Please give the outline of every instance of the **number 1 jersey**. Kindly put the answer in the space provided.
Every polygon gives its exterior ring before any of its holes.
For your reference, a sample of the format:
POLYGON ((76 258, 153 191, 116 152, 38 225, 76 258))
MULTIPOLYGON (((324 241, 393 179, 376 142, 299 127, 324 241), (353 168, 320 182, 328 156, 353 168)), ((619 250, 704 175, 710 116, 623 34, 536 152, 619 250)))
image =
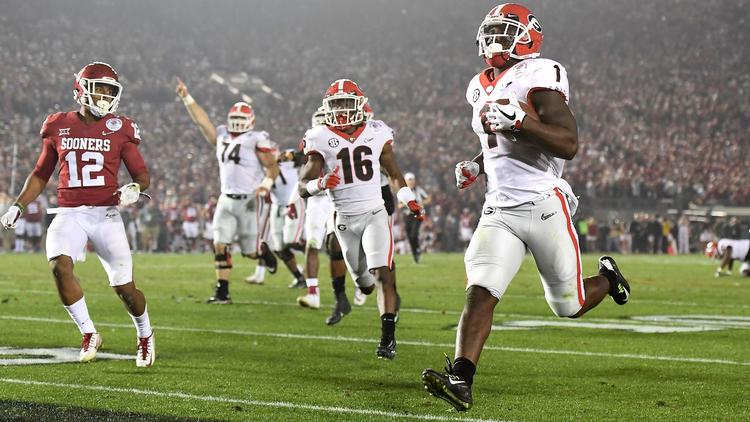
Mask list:
POLYGON ((303 138, 305 155, 319 154, 325 162, 324 172, 331 172, 338 164, 341 181, 334 189, 329 190, 329 195, 332 199, 337 212, 344 215, 358 215, 372 210, 384 204, 381 191, 380 172, 380 157, 385 145, 393 142, 393 130, 380 120, 370 120, 361 126, 351 135, 329 126, 318 126, 308 130, 303 138))
POLYGON ((117 177, 121 162, 124 162, 131 176, 135 177, 147 172, 145 164, 137 146, 141 142, 138 126, 127 117, 108 114, 96 121, 85 123, 79 116, 78 111, 56 113, 48 116, 43 125, 40 133, 43 143, 42 151, 32 174, 47 182, 59 162, 58 203, 60 207, 95 206, 109 206, 118 204, 118 196, 114 195, 119 186, 117 177))

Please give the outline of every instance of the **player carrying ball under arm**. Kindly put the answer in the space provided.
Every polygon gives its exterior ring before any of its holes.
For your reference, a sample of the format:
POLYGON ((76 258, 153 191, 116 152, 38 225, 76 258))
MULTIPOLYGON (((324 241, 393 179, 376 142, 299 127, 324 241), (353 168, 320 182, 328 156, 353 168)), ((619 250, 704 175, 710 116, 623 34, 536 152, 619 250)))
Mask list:
POLYGON ((572 220, 578 202, 567 182, 561 177, 565 160, 573 159, 578 149, 577 124, 568 106, 569 92, 566 71, 558 62, 538 57, 542 42, 541 24, 525 6, 507 3, 493 8, 479 27, 477 38, 479 53, 490 67, 476 75, 469 84, 466 97, 473 109, 472 126, 480 141, 482 153, 472 161, 460 162, 456 168, 457 185, 461 190, 472 184, 480 174, 486 174, 487 190, 482 215, 465 255, 467 282, 465 304, 458 327, 454 364, 448 360, 447 374, 428 369, 421 373, 425 388, 432 394, 451 403, 458 411, 472 407, 471 385, 480 354, 491 329, 494 308, 518 271, 527 248, 534 257, 549 306, 558 317, 578 318, 596 306, 609 294, 620 306, 628 301, 630 288, 612 258, 604 256, 599 259, 599 275, 583 278, 578 239, 572 220), (519 98, 537 111, 538 119, 521 107, 519 98))
POLYGON ((265 131, 254 131, 255 116, 251 106, 243 102, 234 103, 228 114, 226 125, 214 126, 207 114, 188 92, 184 83, 179 81, 175 91, 182 100, 188 112, 208 143, 216 148, 216 157, 219 164, 221 187, 221 193, 212 223, 217 284, 214 296, 208 299, 207 303, 220 304, 232 303, 228 287, 232 266, 230 248, 236 234, 243 255, 252 259, 262 258, 269 272, 276 273, 277 260, 262 237, 270 214, 269 193, 280 171, 275 156, 276 146, 265 131))
POLYGON ((421 207, 417 204, 406 184, 396 162, 392 146, 393 132, 386 124, 378 120, 365 121, 363 108, 367 100, 357 84, 348 79, 339 79, 330 85, 323 100, 326 113, 325 125, 312 128, 306 132, 304 139, 304 151, 309 157, 300 178, 299 192, 302 197, 309 197, 327 189, 333 201, 335 211, 334 228, 342 250, 347 268, 358 286, 368 295, 374 290, 376 277, 382 282, 384 297, 384 312, 381 316, 381 340, 376 352, 379 358, 393 359, 396 353, 395 327, 396 321, 396 299, 395 278, 392 270, 393 242, 391 229, 381 193, 380 174, 381 165, 399 188, 397 198, 410 208, 415 218, 424 218, 421 207))
POLYGON ((41 130, 42 150, 34 170, 28 177, 16 202, 0 219, 4 228, 12 228, 28 204, 42 192, 59 162, 58 202, 59 207, 47 233, 46 246, 47 258, 62 302, 83 336, 79 360, 84 363, 93 360, 102 343, 102 339, 89 315, 82 289, 74 273, 74 262, 85 257, 87 241, 91 242, 107 274, 110 284, 123 302, 137 329, 137 345, 136 366, 151 367, 155 358, 155 342, 143 293, 137 289, 133 280, 132 259, 124 225, 117 207, 131 205, 137 201, 141 191, 149 187, 150 177, 137 145, 141 142, 138 126, 129 118, 113 114, 117 109, 122 92, 117 73, 107 63, 95 62, 85 66, 76 76, 74 84, 74 97, 81 107, 78 111, 54 113, 46 118, 41 130), (122 161, 134 181, 118 189, 118 171, 122 161))

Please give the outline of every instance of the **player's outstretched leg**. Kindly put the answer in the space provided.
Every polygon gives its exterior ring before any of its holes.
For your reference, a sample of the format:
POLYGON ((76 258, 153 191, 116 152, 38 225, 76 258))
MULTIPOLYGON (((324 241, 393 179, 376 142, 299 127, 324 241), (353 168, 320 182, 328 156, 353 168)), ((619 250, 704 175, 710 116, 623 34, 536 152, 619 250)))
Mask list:
POLYGON ((295 256, 291 248, 287 246, 283 249, 279 251, 274 252, 284 263, 287 268, 292 274, 294 278, 291 284, 295 285, 300 282, 303 283, 305 282, 304 276, 300 267, 297 263, 295 256))
POLYGON ((319 255, 319 249, 312 247, 308 247, 306 254, 306 269, 305 273, 306 277, 307 294, 297 297, 297 303, 302 307, 313 309, 320 309, 320 296, 318 288, 319 255))
POLYGON ((480 286, 474 285, 467 288, 465 304, 458 327, 456 345, 456 357, 453 363, 447 366, 445 372, 439 372, 429 368, 422 372, 422 379, 425 389, 434 396, 446 401, 459 411, 469 410, 473 404, 471 388, 478 360, 484 345, 490 333, 494 309, 498 301, 488 290, 480 286))
POLYGON ((381 316, 381 339, 376 351, 377 357, 381 359, 393 359, 396 355, 396 343, 395 332, 397 316, 397 294, 395 284, 395 274, 389 267, 381 267, 376 270, 377 277, 382 284, 383 308, 383 312, 381 316))
POLYGON ((257 262, 255 272, 244 279, 248 284, 255 284, 260 285, 264 284, 264 280, 266 269, 264 260, 261 257, 257 262))
POLYGON ((221 243, 215 243, 214 246, 215 269, 217 282, 214 295, 207 300, 207 303, 214 304, 231 304, 231 297, 229 293, 229 278, 231 274, 232 264, 232 260, 229 245, 221 243))
POLYGON ((145 297, 141 291, 136 288, 135 283, 132 281, 122 285, 114 286, 115 291, 124 304, 132 320, 137 332, 136 355, 136 367, 148 367, 152 366, 156 356, 155 347, 155 339, 148 314, 145 297))
POLYGON ((81 347, 79 358, 79 362, 89 362, 95 359, 97 352, 102 344, 102 336, 97 332, 93 322, 90 318, 83 292, 78 281, 73 272, 73 260, 68 256, 62 255, 49 260, 49 266, 52 272, 60 298, 66 310, 77 326, 82 336, 81 347))
POLYGON ((335 234, 330 234, 328 239, 327 246, 329 257, 329 263, 335 302, 330 316, 326 320, 326 325, 334 325, 341 321, 343 317, 351 312, 351 306, 346 295, 345 283, 346 281, 346 267, 341 249, 335 234))

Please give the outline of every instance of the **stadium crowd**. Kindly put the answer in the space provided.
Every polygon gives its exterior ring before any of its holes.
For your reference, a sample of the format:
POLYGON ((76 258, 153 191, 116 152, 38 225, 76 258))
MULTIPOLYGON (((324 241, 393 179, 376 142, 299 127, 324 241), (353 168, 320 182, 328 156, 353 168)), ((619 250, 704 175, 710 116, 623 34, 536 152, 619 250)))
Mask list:
MULTIPOLYGON (((238 95, 215 81, 223 79, 253 98, 258 128, 266 130, 282 148, 296 147, 329 82, 344 75, 361 83, 377 116, 394 128, 401 167, 416 174, 433 199, 423 236, 432 250, 458 250, 463 246, 462 233, 476 222, 484 193, 480 187, 456 192, 453 171, 455 163, 478 154, 478 144, 469 127, 470 109, 465 101, 466 84, 482 65, 473 43, 476 28, 488 8, 482 3, 456 9, 454 2, 430 2, 429 12, 418 2, 388 2, 365 6, 360 19, 347 19, 349 11, 318 0, 272 15, 284 17, 282 22, 266 19, 270 8, 286 7, 255 2, 223 2, 206 9, 200 2, 169 0, 154 8, 144 1, 121 3, 113 1, 49 3, 33 0, 15 5, 0 15, 0 111, 4 117, 0 123, 0 207, 19 191, 25 175, 32 169, 40 147, 37 132, 47 113, 75 108, 70 91, 74 71, 96 59, 107 61, 121 73, 124 91, 119 111, 139 122, 144 140, 141 147, 152 175, 152 203, 131 211, 134 237, 153 229, 141 249, 181 249, 178 210, 190 204, 203 211, 219 188, 214 151, 202 138, 173 92, 177 76, 184 80, 198 101, 218 124, 238 95), (10 193, 14 143, 18 149, 15 191, 10 193), (129 25, 114 25, 112 20, 124 16, 129 25)), ((580 148, 577 157, 566 166, 565 175, 577 193, 592 203, 601 197, 676 198, 698 204, 746 205, 750 200, 747 167, 750 75, 747 58, 749 3, 743 2, 672 0, 661 2, 584 2, 546 0, 528 2, 544 26, 544 54, 566 65, 572 92, 571 104, 579 124, 580 148)), ((650 220, 639 215, 631 221, 606 223, 607 236, 596 236, 592 247, 600 250, 667 251, 650 220), (632 228, 653 226, 645 236, 632 228)), ((54 207, 54 179, 46 188, 50 203, 54 207)), ((201 210, 201 221, 210 218, 201 210)), ((702 230, 693 226, 694 237, 702 230)))

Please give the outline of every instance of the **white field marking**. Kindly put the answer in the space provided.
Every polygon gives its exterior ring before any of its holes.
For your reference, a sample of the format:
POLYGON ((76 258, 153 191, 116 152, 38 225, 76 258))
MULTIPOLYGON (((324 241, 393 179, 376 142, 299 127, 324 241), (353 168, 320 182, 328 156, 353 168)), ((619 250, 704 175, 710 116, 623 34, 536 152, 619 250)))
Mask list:
MULTIPOLYGON (((69 348, 22 348, 0 347, 0 357, 18 355, 26 355, 35 357, 13 358, 0 359, 0 366, 67 363, 79 361, 79 349, 69 348)), ((129 360, 134 358, 131 356, 111 353, 99 352, 95 355, 97 360, 109 359, 116 360, 129 360)))
POLYGON ((652 325, 633 323, 597 323, 581 321, 566 321, 562 320, 554 321, 530 320, 515 320, 513 321, 506 321, 499 325, 492 325, 492 330, 500 330, 518 328, 557 327, 572 328, 582 328, 629 331, 639 333, 665 333, 714 331, 723 329, 723 327, 699 325, 681 326, 674 326, 652 325))
MULTIPOLYGON (((750 362, 737 361, 722 359, 634 354, 577 351, 571 350, 543 349, 485 345, 483 350, 487 350, 522 353, 604 357, 643 360, 649 360, 693 363, 720 364, 746 366, 750 366, 750 362)), ((290 339, 317 340, 374 344, 378 340, 364 338, 299 334, 287 333, 259 332, 253 331, 183 327, 155 326, 155 330, 166 331, 191 332, 277 338, 290 339)), ((9 320, 54 323, 70 324, 69 320, 16 316, 0 315, 0 319, 9 320)), ((436 343, 421 341, 398 340, 399 344, 405 345, 454 349, 455 344, 450 343, 436 343)), ((95 323, 100 326, 115 328, 133 328, 132 324, 95 323)))
POLYGON ((685 324, 702 324, 719 328, 750 328, 750 317, 742 316, 714 315, 656 315, 654 316, 634 316, 633 319, 641 321, 658 322, 667 322, 685 324))
POLYGON ((440 421, 488 422, 502 422, 497 420, 443 416, 424 414, 415 414, 392 412, 363 408, 355 408, 286 402, 277 402, 231 398, 218 396, 198 395, 173 391, 163 391, 128 388, 48 382, 7 378, 0 378, 0 382, 14 384, 61 388, 120 393, 157 397, 165 397, 208 402, 215 402, 237 404, 243 404, 249 406, 276 408, 293 409, 324 412, 398 418, 421 420, 440 421))

